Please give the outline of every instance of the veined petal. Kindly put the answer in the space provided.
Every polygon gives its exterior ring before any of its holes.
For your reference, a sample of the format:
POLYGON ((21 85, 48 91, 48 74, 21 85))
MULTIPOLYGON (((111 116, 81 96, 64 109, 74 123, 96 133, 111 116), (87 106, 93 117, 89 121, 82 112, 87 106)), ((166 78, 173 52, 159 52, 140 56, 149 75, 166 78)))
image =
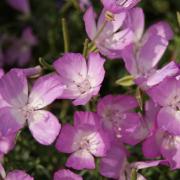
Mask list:
POLYGON ((40 143, 44 145, 49 145, 53 143, 58 135, 61 128, 61 126, 56 117, 51 113, 47 111, 41 110, 37 110, 39 111, 34 111, 31 115, 31 116, 28 120, 29 128, 34 138, 40 143))

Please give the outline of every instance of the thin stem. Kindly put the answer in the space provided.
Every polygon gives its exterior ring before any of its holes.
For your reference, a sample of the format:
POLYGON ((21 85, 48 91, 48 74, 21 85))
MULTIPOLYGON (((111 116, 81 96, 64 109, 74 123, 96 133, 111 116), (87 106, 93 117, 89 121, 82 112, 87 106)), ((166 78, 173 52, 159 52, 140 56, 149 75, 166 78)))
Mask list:
POLYGON ((88 52, 93 52, 91 51, 96 50, 95 41, 97 39, 104 29, 108 21, 106 20, 105 20, 102 25, 101 27, 96 34, 91 43, 89 43, 88 50, 88 52))
POLYGON ((177 20, 180 28, 180 12, 177 12, 177 20))
POLYGON ((131 171, 131 175, 130 180, 137 180, 137 174, 136 169, 132 169, 131 171))
POLYGON ((68 32, 67 23, 65 18, 63 18, 61 19, 62 29, 63 34, 64 46, 64 52, 68 52, 69 50, 69 39, 68 32))
POLYGON ((44 68, 43 69, 53 70, 53 67, 49 64, 41 57, 39 57, 39 61, 40 65, 44 68))
POLYGON ((85 39, 84 44, 83 53, 84 57, 86 57, 88 52, 88 46, 89 40, 87 39, 85 39))
POLYGON ((71 0, 71 2, 75 8, 79 11, 81 11, 79 4, 77 1, 78 0, 71 0))

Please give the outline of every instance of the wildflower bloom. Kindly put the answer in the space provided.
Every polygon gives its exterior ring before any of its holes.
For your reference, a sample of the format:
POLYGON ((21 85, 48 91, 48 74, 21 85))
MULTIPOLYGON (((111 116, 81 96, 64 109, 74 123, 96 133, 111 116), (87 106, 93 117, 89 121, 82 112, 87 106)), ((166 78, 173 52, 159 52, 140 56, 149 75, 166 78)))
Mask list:
POLYGON ((108 139, 101 127, 101 126, 98 115, 96 113, 88 112, 76 112, 74 118, 74 126, 70 125, 71 124, 66 124, 63 126, 59 136, 56 143, 56 147, 60 152, 71 153, 72 153, 68 159, 65 166, 70 167, 78 170, 87 169, 93 169, 95 168, 95 164, 93 155, 96 157, 100 157, 104 156, 109 146, 108 139))
POLYGON ((161 82, 161 83, 156 86, 155 86, 150 89, 149 89, 148 93, 154 101, 154 102, 158 103, 161 107, 161 108, 157 116, 157 123, 159 128, 163 129, 163 130, 175 135, 180 135, 180 81, 178 77, 170 77, 172 78, 167 78, 161 82))
POLYGON ((110 133, 111 134, 117 138, 121 138, 122 142, 134 145, 138 143, 146 136, 147 131, 148 130, 144 128, 144 124, 141 118, 137 113, 133 112, 133 109, 137 107, 139 105, 138 104, 135 98, 130 96, 124 95, 118 95, 114 96, 110 95, 108 95, 99 100, 97 107, 97 111, 101 119, 104 126, 110 133))
POLYGON ((51 74, 43 76, 36 81, 33 86, 30 92, 28 94, 28 84, 26 76, 22 70, 13 69, 3 76, 0 80, 0 93, 5 101, 7 102, 7 106, 0 109, 0 116, 4 118, 5 121, 9 121, 11 119, 18 123, 20 129, 25 125, 27 119, 29 128, 33 136, 38 142, 42 144, 47 145, 51 144, 55 139, 58 134, 60 129, 60 125, 58 121, 54 115, 49 112, 45 110, 40 110, 44 107, 53 102, 56 98, 63 90, 63 86, 59 82, 58 78, 55 74, 51 74))
POLYGON ((69 170, 63 169, 60 170, 56 172, 55 171, 54 178, 53 180, 62 180, 60 179, 64 180, 62 179, 66 180, 64 179, 77 180, 82 180, 82 177, 76 174, 69 170))
POLYGON ((103 66, 105 61, 103 58, 101 58, 99 54, 94 53, 90 53, 89 58, 88 56, 88 61, 87 63, 85 59, 81 54, 75 53, 67 53, 56 61, 55 61, 53 65, 57 72, 59 76, 59 81, 66 86, 62 94, 59 98, 70 99, 74 99, 73 104, 76 105, 83 105, 87 103, 91 98, 93 96, 97 95, 100 89, 102 81, 103 81, 104 77, 105 71, 103 66))
POLYGON ((26 15, 30 14, 30 7, 29 0, 6 0, 7 3, 13 8, 25 14, 26 15))
POLYGON ((95 17, 95 13, 92 7, 89 7, 84 16, 85 28, 88 36, 96 46, 100 52, 102 54, 110 58, 117 58, 121 57, 120 51, 123 49, 133 41, 133 34, 132 30, 128 27, 124 27, 123 24, 126 18, 127 18, 127 14, 126 12, 122 12, 117 14, 113 14, 112 21, 108 21, 106 17, 107 13, 105 9, 103 9, 100 15, 97 23, 96 24, 95 17))
POLYGON ((120 12, 124 10, 128 10, 132 8, 140 2, 142 0, 101 0, 102 4, 104 5, 105 9, 112 12, 113 13, 115 13, 120 12))
POLYGON ((32 57, 32 47, 34 47, 38 42, 37 38, 33 33, 31 27, 28 27, 23 30, 22 35, 19 39, 17 38, 11 38, 10 41, 10 45, 4 53, 4 63, 11 65, 12 65, 16 63, 20 66, 23 66, 29 62, 29 61, 32 57))
POLYGON ((140 7, 135 9, 132 9, 129 13, 129 18, 126 22, 126 26, 131 26, 134 32, 135 36, 134 43, 133 43, 123 50, 123 57, 126 67, 128 71, 134 78, 137 84, 141 86, 143 89, 147 89, 147 88, 155 85, 162 81, 164 78, 175 75, 179 70, 177 64, 173 61, 169 63, 160 70, 157 69, 158 62, 159 62, 167 47, 169 42, 173 37, 173 33, 170 26, 165 22, 159 22, 153 25, 146 31, 143 36, 144 24, 144 16, 143 12, 140 7))

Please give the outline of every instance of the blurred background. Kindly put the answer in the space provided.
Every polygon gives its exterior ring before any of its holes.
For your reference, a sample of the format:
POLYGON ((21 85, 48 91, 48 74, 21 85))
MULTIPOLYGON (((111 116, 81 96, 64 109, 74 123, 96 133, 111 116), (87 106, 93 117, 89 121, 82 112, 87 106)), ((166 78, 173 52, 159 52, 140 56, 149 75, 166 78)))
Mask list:
MULTIPOLYGON (((7 71, 14 67, 30 67, 39 64, 39 57, 42 57, 50 64, 60 56, 61 56, 64 51, 63 38, 62 33, 61 18, 65 17, 67 22, 69 34, 70 50, 72 52, 82 52, 84 40, 87 36, 84 28, 83 19, 82 19, 86 5, 79 7, 78 0, 29 0, 29 6, 20 3, 19 7, 10 0, 1 0, 0 5, 0 67, 7 71)), ((7 172, 13 169, 24 169, 30 174, 34 176, 36 180, 51 180, 54 172, 60 168, 64 168, 64 164, 67 158, 65 154, 57 152, 53 145, 49 147, 43 146, 37 143, 32 137, 28 129, 24 129, 17 137, 17 143, 15 149, 7 155, 4 160, 4 165, 7 172)), ((180 10, 180 0, 141 0, 143 1, 138 5, 144 9, 146 20, 146 27, 158 21, 165 20, 170 23, 175 34, 161 62, 163 64, 175 58, 180 63, 180 25, 178 25, 176 12, 180 10)), ((111 93, 114 94, 128 92, 134 93, 133 90, 125 87, 118 86, 114 83, 118 79, 124 77, 127 73, 124 68, 123 62, 118 60, 116 61, 107 61, 105 65, 107 72, 100 94, 103 96, 111 93)), ((83 107, 78 107, 74 108, 69 101, 64 100, 53 103, 49 108, 60 119, 62 123, 67 122, 72 122, 74 110, 83 110, 83 107)), ((161 167, 147 169, 142 171, 142 174, 149 180, 180 180, 180 171, 170 171, 169 168, 161 167)), ((86 171, 76 172, 82 174, 85 180, 96 180, 107 179, 100 176, 97 169, 93 171, 86 171)), ((139 145, 134 148, 128 147, 132 155, 129 161, 144 160, 141 153, 141 146, 139 145)), ((91 0, 98 14, 101 10, 102 6, 98 0, 91 0)), ((94 110, 96 105, 92 105, 94 110)))

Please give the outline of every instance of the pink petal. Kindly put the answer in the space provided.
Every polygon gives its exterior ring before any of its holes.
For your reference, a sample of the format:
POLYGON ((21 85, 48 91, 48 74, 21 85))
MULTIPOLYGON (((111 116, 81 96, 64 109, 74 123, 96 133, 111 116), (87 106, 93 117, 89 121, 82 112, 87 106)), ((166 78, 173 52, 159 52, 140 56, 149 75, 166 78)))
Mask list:
POLYGON ((135 42, 140 41, 142 37, 144 29, 144 13, 142 9, 137 7, 138 8, 134 8, 129 11, 128 12, 128 18, 125 22, 125 26, 127 27, 131 27, 134 33, 135 37, 135 42))
POLYGON ((34 180, 34 178, 29 175, 25 172, 20 170, 15 170, 13 171, 8 173, 6 178, 4 179, 7 180, 34 180))
POLYGON ((74 146, 73 146, 75 134, 76 134, 76 129, 72 126, 69 124, 64 124, 62 128, 56 142, 56 147, 58 151, 67 153, 71 153, 75 151, 77 149, 73 147, 76 147, 74 146))
POLYGON ((119 179, 118 178, 123 175, 125 168, 124 170, 126 163, 126 155, 123 149, 122 149, 118 146, 112 146, 110 150, 108 151, 107 155, 100 160, 100 174, 109 178, 119 179))
POLYGON ((76 99, 73 101, 73 105, 77 106, 78 105, 83 105, 87 104, 90 99, 94 96, 97 95, 100 89, 100 86, 97 86, 97 87, 90 89, 91 90, 87 92, 83 94, 82 94, 76 99))
POLYGON ((77 170, 90 169, 95 169, 95 165, 94 158, 87 150, 77 150, 79 151, 74 152, 68 159, 66 163, 66 166, 77 170))
POLYGON ((47 75, 46 75, 39 78, 34 84, 31 91, 29 98, 29 102, 31 105, 33 107, 37 109, 42 108, 50 104, 58 97, 62 94, 64 87, 60 82, 59 79, 58 75, 54 73, 52 73, 47 75))
POLYGON ((179 68, 177 64, 173 61, 172 61, 166 65, 161 69, 156 71, 153 75, 148 78, 147 83, 148 86, 153 86, 158 84, 162 81, 167 77, 170 77, 175 75, 179 72, 179 68))
POLYGON ((3 76, 0 80, 0 94, 2 95, 3 99, 7 101, 7 102, 13 106, 18 107, 18 108, 23 107, 27 104, 28 98, 28 87, 27 80, 24 74, 21 70, 13 70, 12 68, 12 70, 3 76))
POLYGON ((174 108, 168 107, 163 107, 158 114, 157 120, 158 124, 159 127, 165 131, 169 131, 168 132, 173 134, 176 135, 180 135, 180 111, 176 110, 172 109, 174 108))
POLYGON ((166 136, 162 142, 161 149, 162 156, 169 162, 171 169, 179 169, 180 167, 180 158, 179 160, 180 154, 180 145, 179 136, 175 136, 167 135, 166 136))
POLYGON ((85 27, 87 33, 89 38, 92 40, 95 36, 97 31, 96 27, 95 16, 96 16, 94 11, 92 7, 89 7, 85 13, 83 19, 84 19, 85 27))
POLYGON ((101 84, 104 78, 105 72, 104 67, 105 59, 101 57, 98 53, 90 53, 89 57, 88 58, 88 71, 87 76, 88 74, 88 80, 89 80, 92 87, 95 87, 101 84))
POLYGON ((16 109, 9 107, 5 107, 0 109, 0 130, 2 134, 3 135, 5 136, 9 134, 10 133, 14 133, 16 132, 23 127, 26 121, 25 117, 23 116, 22 112, 17 109, 16 109))
POLYGON ((155 158, 161 156, 160 149, 160 144, 157 143, 156 134, 153 135, 145 140, 142 145, 142 149, 143 153, 146 158, 155 158))
POLYGON ((39 111, 34 111, 31 116, 30 119, 28 119, 29 128, 34 138, 40 143, 44 145, 49 145, 53 143, 58 135, 60 130, 61 126, 57 119, 54 115, 47 111, 41 110, 37 110, 39 111))
POLYGON ((178 80, 175 79, 177 78, 166 78, 166 79, 162 81, 159 85, 153 87, 147 91, 150 96, 153 100, 155 102, 162 106, 166 106, 172 103, 173 99, 177 95, 177 89, 179 85, 180 87, 180 82, 178 85, 178 80))
POLYGON ((69 170, 64 169, 60 169, 62 170, 58 170, 56 173, 55 171, 54 178, 53 180, 83 180, 81 176, 76 174, 69 170))
POLYGON ((71 82, 82 83, 83 79, 84 81, 87 75, 87 68, 86 61, 82 55, 77 53, 65 53, 64 56, 55 61, 53 64, 54 67, 61 77, 62 77, 66 80, 70 80, 71 82))
POLYGON ((93 126, 98 129, 102 126, 101 125, 99 119, 100 118, 96 113, 90 112, 76 111, 74 115, 74 126, 76 127, 80 127, 84 125, 88 125, 93 126))

